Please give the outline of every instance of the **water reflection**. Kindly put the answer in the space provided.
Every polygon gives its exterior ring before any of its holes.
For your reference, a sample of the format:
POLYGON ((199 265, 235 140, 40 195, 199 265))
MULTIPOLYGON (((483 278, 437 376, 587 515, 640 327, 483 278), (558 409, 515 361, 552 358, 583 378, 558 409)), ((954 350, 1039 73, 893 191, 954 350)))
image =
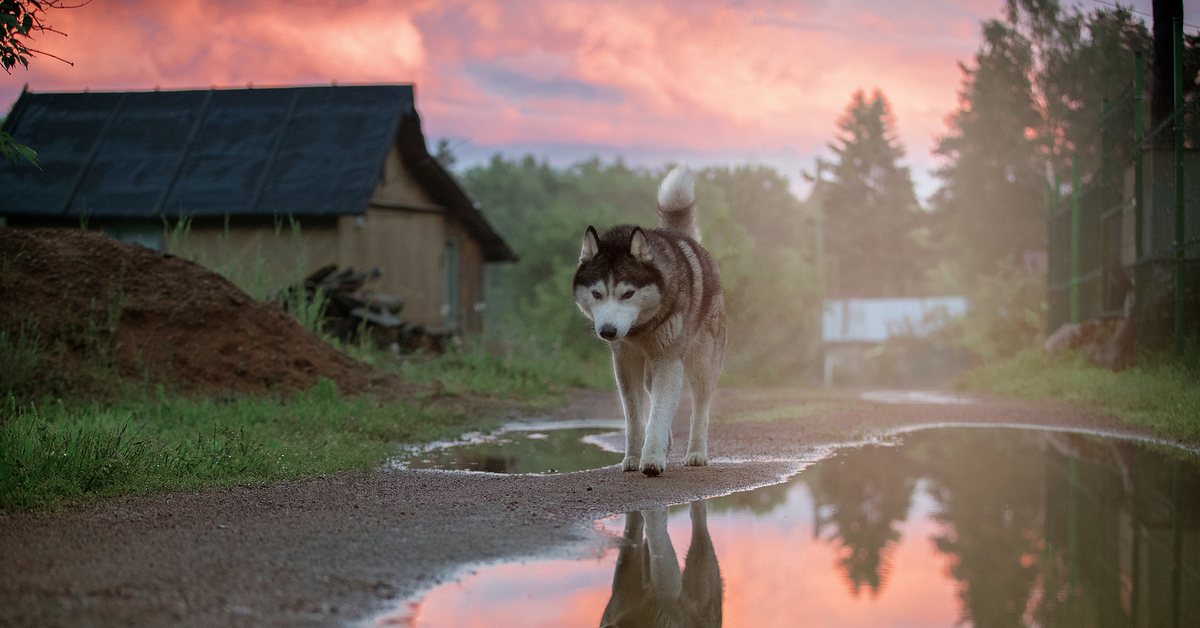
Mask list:
POLYGON ((526 626, 666 625, 799 626, 1066 626, 1099 627, 1200 626, 1200 464, 1196 456, 1086 435, 1003 429, 943 429, 909 434, 902 444, 846 450, 807 469, 787 483, 682 506, 630 514, 600 523, 622 542, 601 560, 551 562, 493 567, 431 592, 404 615, 380 619, 415 626, 489 626, 498 623, 526 626), (676 550, 687 547, 687 558, 680 570, 676 550))
POLYGON ((666 508, 629 513, 626 517, 624 532, 614 571, 611 596, 599 624, 606 628, 661 627, 688 626, 698 628, 722 626, 722 583, 717 559, 707 527, 707 508, 704 500, 690 503, 691 540, 682 572, 668 531, 668 513, 666 508))
POLYGON ((900 472, 904 467, 905 451, 892 447, 870 447, 856 452, 840 462, 832 471, 810 473, 805 478, 813 497, 816 509, 814 533, 838 545, 840 549, 839 563, 855 596, 865 584, 874 596, 878 594, 888 569, 886 558, 890 549, 900 538, 899 524, 907 520, 912 493, 918 479, 915 474, 900 472))
POLYGON ((491 435, 480 437, 473 442, 441 447, 427 451, 414 451, 400 456, 393 461, 396 466, 404 468, 459 470, 498 473, 561 473, 609 466, 620 462, 623 454, 607 450, 593 442, 594 437, 612 432, 612 427, 555 428, 542 430, 530 429, 518 426, 491 435))

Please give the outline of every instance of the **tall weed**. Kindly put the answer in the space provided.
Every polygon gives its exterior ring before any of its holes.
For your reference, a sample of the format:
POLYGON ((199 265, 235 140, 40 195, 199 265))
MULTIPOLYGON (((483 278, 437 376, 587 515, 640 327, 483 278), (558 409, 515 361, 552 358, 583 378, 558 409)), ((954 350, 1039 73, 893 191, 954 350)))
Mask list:
POLYGON ((552 403, 559 400, 561 392, 567 388, 611 389, 614 384, 608 360, 582 358, 556 342, 531 339, 526 343, 510 336, 481 340, 468 340, 440 354, 420 354, 379 359, 374 362, 402 379, 423 382, 439 381, 450 393, 468 393, 509 398, 535 399, 548 396, 547 402, 552 403))

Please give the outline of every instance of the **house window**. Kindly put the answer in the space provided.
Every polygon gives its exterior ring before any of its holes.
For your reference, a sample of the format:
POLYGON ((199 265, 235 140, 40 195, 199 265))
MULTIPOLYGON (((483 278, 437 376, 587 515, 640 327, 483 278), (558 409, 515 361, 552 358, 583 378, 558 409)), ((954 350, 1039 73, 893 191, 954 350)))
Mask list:
POLYGON ((443 290, 443 304, 441 309, 444 330, 458 330, 461 325, 460 311, 461 313, 460 292, 461 244, 455 240, 447 240, 444 245, 443 262, 444 279, 443 290))

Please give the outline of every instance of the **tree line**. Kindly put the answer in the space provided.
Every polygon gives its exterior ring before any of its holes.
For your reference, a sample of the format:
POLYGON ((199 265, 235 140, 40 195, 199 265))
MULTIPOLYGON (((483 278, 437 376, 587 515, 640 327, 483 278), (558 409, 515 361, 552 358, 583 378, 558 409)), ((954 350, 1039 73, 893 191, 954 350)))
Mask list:
MULTIPOLYGON (((704 241, 721 265, 731 322, 729 372, 759 381, 805 380, 813 376, 822 299, 827 296, 896 297, 962 294, 981 304, 972 323, 956 332, 975 355, 989 358, 1012 354, 1044 334, 1044 276, 1024 263, 1028 252, 1046 251, 1047 182, 1069 178, 1071 159, 1076 155, 1085 174, 1099 167, 1101 102, 1118 96, 1133 80, 1135 51, 1148 67, 1155 62, 1149 28, 1126 8, 1101 8, 1088 12, 1040 0, 1008 0, 1003 17, 982 23, 980 48, 963 64, 959 103, 934 151, 944 164, 935 172, 941 186, 923 205, 916 196, 890 102, 880 90, 855 92, 837 124, 830 163, 819 167, 811 196, 802 203, 788 191, 788 178, 764 165, 702 169, 696 189, 704 241)), ((493 320, 510 333, 542 338, 583 359, 603 359, 605 349, 570 303, 570 282, 584 229, 590 224, 601 228, 625 222, 653 225, 656 185, 668 168, 642 169, 592 159, 560 170, 532 158, 507 159, 497 155, 490 163, 465 170, 464 184, 523 261, 497 270, 488 278, 493 320)), ((1194 92, 1200 64, 1200 36, 1186 39, 1185 88, 1194 92)))

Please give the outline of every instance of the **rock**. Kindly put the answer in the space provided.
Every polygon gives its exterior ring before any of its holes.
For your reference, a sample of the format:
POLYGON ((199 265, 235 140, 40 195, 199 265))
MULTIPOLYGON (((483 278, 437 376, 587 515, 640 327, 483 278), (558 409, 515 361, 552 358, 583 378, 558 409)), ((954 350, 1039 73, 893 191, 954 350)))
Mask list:
POLYGON ((1115 318, 1113 319, 1092 319, 1078 323, 1064 324, 1046 339, 1043 348, 1047 353, 1056 354, 1066 350, 1073 350, 1083 352, 1095 366, 1118 372, 1131 366, 1135 363, 1134 346, 1135 325, 1133 320, 1128 318, 1115 318))

